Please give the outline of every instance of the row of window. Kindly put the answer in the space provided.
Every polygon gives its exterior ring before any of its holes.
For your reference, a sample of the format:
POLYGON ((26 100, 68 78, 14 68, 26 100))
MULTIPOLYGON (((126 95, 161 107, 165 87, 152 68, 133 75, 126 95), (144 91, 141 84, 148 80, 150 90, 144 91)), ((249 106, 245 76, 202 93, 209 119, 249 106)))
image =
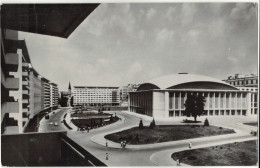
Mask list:
POLYGON ((256 79, 254 80, 247 80, 233 81, 228 82, 229 84, 237 86, 235 85, 242 85, 246 84, 244 85, 249 84, 257 84, 258 82, 258 80, 256 79))

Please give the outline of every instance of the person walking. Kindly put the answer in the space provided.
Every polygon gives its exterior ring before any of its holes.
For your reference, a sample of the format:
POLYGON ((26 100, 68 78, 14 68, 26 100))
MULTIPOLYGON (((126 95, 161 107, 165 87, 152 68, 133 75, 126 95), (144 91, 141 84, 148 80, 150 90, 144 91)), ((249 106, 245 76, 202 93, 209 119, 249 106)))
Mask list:
POLYGON ((189 148, 192 148, 192 142, 189 142, 189 148))
POLYGON ((108 160, 108 153, 106 153, 106 160, 108 160))
POLYGON ((108 141, 106 139, 106 147, 108 147, 108 141))
POLYGON ((123 141, 121 141, 121 147, 123 147, 123 141))

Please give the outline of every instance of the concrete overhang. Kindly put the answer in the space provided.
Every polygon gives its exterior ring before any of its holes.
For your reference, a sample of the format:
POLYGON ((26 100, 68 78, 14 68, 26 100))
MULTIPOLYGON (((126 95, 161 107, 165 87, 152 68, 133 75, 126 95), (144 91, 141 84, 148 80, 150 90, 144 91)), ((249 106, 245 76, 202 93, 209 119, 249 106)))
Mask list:
POLYGON ((56 36, 64 38, 68 38, 69 36, 81 23, 99 4, 92 3, 94 4, 5 4, 1 6, 1 20, 2 22, 1 27, 7 29, 34 33, 46 35, 56 36))

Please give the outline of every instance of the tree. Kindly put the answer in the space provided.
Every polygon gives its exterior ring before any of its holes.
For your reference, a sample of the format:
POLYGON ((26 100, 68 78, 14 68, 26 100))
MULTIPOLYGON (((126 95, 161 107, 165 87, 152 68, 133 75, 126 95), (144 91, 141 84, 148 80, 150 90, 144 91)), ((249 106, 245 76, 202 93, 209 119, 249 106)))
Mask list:
POLYGON ((142 120, 140 120, 139 125, 139 129, 143 129, 143 124, 142 120))
POLYGON ((188 93, 187 98, 184 105, 185 105, 185 115, 188 117, 192 116, 193 118, 194 116, 194 120, 197 121, 197 116, 202 116, 200 115, 204 114, 205 98, 205 97, 200 94, 196 95, 194 94, 188 93))
POLYGON ((74 107, 73 102, 74 104, 74 96, 72 96, 70 102, 71 106, 74 107))
POLYGON ((205 111, 204 110, 205 103, 206 101, 204 95, 203 97, 201 93, 199 94, 198 95, 196 99, 196 103, 197 107, 196 112, 197 110, 197 116, 199 116, 203 115, 205 111))

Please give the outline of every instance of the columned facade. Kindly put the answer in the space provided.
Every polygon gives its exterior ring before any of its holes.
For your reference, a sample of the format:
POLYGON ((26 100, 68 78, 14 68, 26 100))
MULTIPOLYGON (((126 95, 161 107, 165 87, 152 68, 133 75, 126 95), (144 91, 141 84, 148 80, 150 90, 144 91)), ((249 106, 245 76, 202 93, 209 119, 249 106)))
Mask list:
POLYGON ((167 76, 152 80, 146 83, 140 85, 140 86, 136 92, 129 92, 129 111, 138 113, 146 115, 157 118, 180 117, 185 117, 185 103, 187 99, 187 95, 191 94, 196 95, 200 94, 205 98, 204 115, 209 116, 246 116, 256 114, 257 104, 256 94, 254 94, 250 91, 245 90, 241 90, 223 82, 219 80, 205 76, 185 74, 176 74, 167 76))
POLYGON ((187 98, 188 93, 195 94, 202 94, 205 98, 205 115, 210 116, 238 116, 245 115, 243 116, 251 115, 251 93, 244 91, 237 91, 229 90, 223 91, 216 91, 206 90, 208 91, 200 90, 151 90, 153 91, 130 92, 129 97, 130 102, 129 111, 150 116, 157 118, 180 117, 184 116, 185 106, 185 102, 187 98))

